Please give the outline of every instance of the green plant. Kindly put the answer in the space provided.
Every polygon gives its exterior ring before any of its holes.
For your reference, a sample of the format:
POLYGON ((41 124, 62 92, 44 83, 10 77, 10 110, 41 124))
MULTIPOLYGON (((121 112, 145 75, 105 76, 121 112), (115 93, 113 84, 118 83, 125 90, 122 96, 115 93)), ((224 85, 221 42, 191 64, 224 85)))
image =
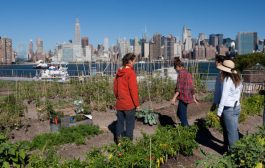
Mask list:
POLYGON ((214 128, 221 132, 222 132, 222 127, 220 121, 220 119, 215 112, 208 112, 206 118, 206 127, 210 128, 214 128))
POLYGON ((232 160, 231 161, 231 157, 224 155, 226 156, 221 157, 217 155, 206 153, 201 149, 201 154, 203 155, 203 159, 198 161, 196 161, 196 168, 231 168, 235 167, 235 166, 232 160))
POLYGON ((261 112, 263 108, 264 96, 256 94, 248 97, 244 97, 241 103, 241 111, 239 119, 240 122, 244 121, 247 117, 247 116, 252 115, 260 115, 261 112))
POLYGON ((24 167, 27 163, 28 159, 27 154, 28 148, 22 144, 17 143, 17 144, 8 143, 6 138, 1 132, 0 134, 0 167, 8 168, 9 167, 18 167, 16 168, 24 167))
POLYGON ((99 127, 94 125, 80 125, 78 126, 66 128, 62 128, 58 133, 46 133, 39 135, 35 137, 34 138, 31 143, 31 147, 34 149, 37 148, 41 149, 44 147, 50 148, 50 147, 68 143, 84 144, 85 142, 85 138, 89 138, 91 136, 96 135, 100 133, 99 127))
POLYGON ((5 97, 1 103, 0 101, 0 129, 4 129, 2 130, 13 128, 19 128, 21 125, 21 118, 24 114, 25 107, 23 104, 22 100, 18 98, 14 95, 13 94, 5 97))
POLYGON ((246 136, 235 144, 232 148, 231 158, 237 166, 237 167, 248 168, 255 167, 258 163, 262 162, 265 163, 265 137, 261 135, 264 135, 265 129, 263 129, 265 128, 261 129, 259 133, 252 135, 250 135, 246 136))
POLYGON ((136 113, 136 117, 139 118, 143 118, 144 123, 147 124, 152 125, 156 125, 157 123, 158 118, 158 114, 153 111, 153 110, 148 109, 144 109, 140 111, 137 111, 136 113))

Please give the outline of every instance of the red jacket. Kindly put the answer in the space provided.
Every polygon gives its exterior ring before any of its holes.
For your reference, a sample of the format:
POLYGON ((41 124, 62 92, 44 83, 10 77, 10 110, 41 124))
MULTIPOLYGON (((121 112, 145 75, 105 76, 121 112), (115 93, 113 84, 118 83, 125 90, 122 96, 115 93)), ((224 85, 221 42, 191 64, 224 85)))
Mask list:
POLYGON ((132 66, 128 65, 125 67, 119 68, 117 74, 114 80, 114 92, 116 99, 116 110, 130 110, 139 106, 138 86, 137 85, 136 75, 132 66))

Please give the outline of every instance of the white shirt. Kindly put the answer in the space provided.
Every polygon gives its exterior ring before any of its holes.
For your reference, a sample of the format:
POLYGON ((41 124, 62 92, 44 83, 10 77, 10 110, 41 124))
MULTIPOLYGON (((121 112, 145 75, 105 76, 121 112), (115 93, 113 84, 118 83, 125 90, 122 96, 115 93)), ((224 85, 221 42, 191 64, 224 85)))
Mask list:
POLYGON ((223 87, 222 94, 220 102, 218 109, 218 111, 217 115, 220 116, 222 115, 224 107, 234 107, 235 105, 236 100, 237 102, 236 106, 240 105, 240 97, 242 89, 242 83, 240 83, 240 85, 236 87, 235 86, 231 78, 229 77, 227 78, 225 78, 223 82, 223 87))

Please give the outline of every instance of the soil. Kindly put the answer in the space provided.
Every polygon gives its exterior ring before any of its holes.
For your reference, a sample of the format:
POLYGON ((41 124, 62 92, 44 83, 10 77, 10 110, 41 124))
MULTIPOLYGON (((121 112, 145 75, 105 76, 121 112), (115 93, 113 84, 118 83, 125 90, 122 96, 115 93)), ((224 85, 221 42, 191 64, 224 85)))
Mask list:
MULTIPOLYGON (((69 159, 78 158, 82 160, 85 159, 86 153, 92 150, 93 148, 114 143, 114 138, 113 133, 115 128, 116 116, 115 111, 108 111, 104 112, 92 111, 93 120, 93 124, 98 125, 103 132, 104 133, 86 140, 86 144, 82 145, 68 144, 60 146, 57 152, 61 157, 63 159, 69 159)), ((223 141, 222 134, 216 130, 212 129, 199 129, 197 136, 197 141, 199 144, 199 148, 194 151, 194 155, 189 157, 181 155, 181 154, 174 158, 170 158, 166 164, 162 165, 163 168, 188 167, 194 167, 196 160, 200 160, 202 157, 200 150, 201 149, 208 153, 213 153, 219 155, 223 155, 223 141)), ((37 110, 33 104, 28 104, 28 111, 25 117, 25 126, 18 130, 13 130, 10 134, 13 142, 24 140, 32 140, 34 136, 51 131, 49 121, 41 121, 38 119, 37 110)), ((150 108, 154 109, 154 111, 159 113, 159 122, 161 126, 178 124, 179 122, 176 116, 176 106, 172 105, 167 100, 162 102, 147 102, 141 105, 141 109, 150 108)), ((190 104, 188 107, 188 116, 189 124, 196 122, 204 122, 201 118, 205 117, 210 108, 211 104, 210 102, 202 102, 199 104, 190 104)), ((244 135, 255 132, 258 126, 262 125, 262 116, 253 116, 248 118, 245 122, 239 124, 239 129, 241 134, 244 135)), ((146 125, 137 119, 134 131, 134 140, 142 137, 142 132, 150 134, 154 133, 158 125, 152 126, 146 125)))

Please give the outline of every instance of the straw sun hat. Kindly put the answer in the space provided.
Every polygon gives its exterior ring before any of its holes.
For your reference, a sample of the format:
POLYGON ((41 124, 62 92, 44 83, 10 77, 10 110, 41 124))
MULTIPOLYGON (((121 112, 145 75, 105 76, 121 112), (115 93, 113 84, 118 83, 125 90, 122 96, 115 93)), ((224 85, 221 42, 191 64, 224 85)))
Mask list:
POLYGON ((218 69, 225 72, 231 73, 235 73, 236 75, 237 71, 233 69, 235 68, 235 66, 234 62, 230 60, 226 60, 221 64, 217 65, 217 69, 218 69))

